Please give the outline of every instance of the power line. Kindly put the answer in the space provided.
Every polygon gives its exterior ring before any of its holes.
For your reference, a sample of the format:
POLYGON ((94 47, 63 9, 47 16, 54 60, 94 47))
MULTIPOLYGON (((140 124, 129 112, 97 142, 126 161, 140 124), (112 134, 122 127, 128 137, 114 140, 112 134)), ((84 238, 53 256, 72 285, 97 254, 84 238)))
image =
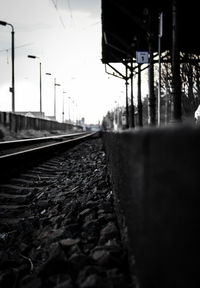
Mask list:
POLYGON ((52 2, 55 8, 58 15, 60 21, 64 29, 66 29, 66 27, 62 18, 59 12, 58 5, 57 6, 57 1, 53 0, 52 1, 52 2))
MULTIPOLYGON (((19 46, 15 46, 15 49, 24 48, 24 47, 33 45, 35 43, 26 43, 28 44, 24 44, 19 46)), ((0 52, 3 52, 11 50, 11 48, 8 48, 0 50, 0 52)))
POLYGON ((71 19, 73 20, 73 16, 71 6, 70 0, 68 0, 68 7, 70 14, 71 19))

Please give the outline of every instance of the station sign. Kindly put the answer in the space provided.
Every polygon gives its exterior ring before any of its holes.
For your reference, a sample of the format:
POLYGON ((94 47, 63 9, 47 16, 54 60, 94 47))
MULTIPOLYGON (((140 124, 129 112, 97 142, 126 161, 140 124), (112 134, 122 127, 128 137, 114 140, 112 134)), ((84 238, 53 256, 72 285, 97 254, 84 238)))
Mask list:
POLYGON ((148 51, 136 51, 136 62, 139 64, 145 64, 149 63, 149 55, 148 51))

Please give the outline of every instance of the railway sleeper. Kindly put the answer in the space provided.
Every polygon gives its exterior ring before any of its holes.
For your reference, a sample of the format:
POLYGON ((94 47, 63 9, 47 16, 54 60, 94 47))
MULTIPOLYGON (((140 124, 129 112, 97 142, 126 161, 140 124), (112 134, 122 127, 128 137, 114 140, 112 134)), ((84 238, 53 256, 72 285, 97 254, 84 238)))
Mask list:
POLYGON ((17 288, 70 287, 82 288, 91 287, 114 288, 122 287, 127 288, 132 286, 128 265, 127 252, 121 239, 118 223, 115 211, 112 189, 108 180, 106 166, 105 154, 102 150, 101 139, 94 139, 81 144, 58 157, 37 166, 20 174, 8 183, 0 186, 0 190, 5 196, 5 205, 0 206, 0 287, 17 288), (14 199, 27 199, 27 206, 23 202, 16 204, 14 199), (8 202, 12 199, 15 203, 8 202))

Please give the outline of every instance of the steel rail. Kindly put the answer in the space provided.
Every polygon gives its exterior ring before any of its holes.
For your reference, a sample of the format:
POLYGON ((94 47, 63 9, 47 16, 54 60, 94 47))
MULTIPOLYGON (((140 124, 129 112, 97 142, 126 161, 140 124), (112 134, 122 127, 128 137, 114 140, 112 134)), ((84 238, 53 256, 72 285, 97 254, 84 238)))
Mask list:
POLYGON ((62 152, 63 151, 74 146, 91 137, 98 133, 95 132, 91 132, 93 133, 85 133, 85 134, 72 139, 64 140, 63 142, 63 138, 60 142, 49 144, 44 146, 28 149, 21 151, 0 156, 0 182, 2 182, 6 179, 10 178, 13 174, 16 174, 28 168, 33 166, 38 163, 53 156, 56 153, 62 152))
POLYGON ((0 142, 0 150, 13 148, 14 147, 18 147, 24 145, 30 145, 34 143, 39 143, 48 141, 53 140, 57 140, 67 138, 75 137, 80 135, 84 135, 88 132, 81 132, 79 133, 64 134, 60 135, 53 135, 45 137, 32 138, 24 139, 14 140, 8 141, 4 141, 0 142))

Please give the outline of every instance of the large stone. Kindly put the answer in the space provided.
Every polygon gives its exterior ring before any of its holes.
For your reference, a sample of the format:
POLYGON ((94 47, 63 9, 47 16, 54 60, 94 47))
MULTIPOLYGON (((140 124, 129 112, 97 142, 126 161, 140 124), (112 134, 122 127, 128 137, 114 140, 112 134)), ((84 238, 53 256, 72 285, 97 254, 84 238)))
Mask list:
POLYGON ((109 222, 102 230, 101 228, 100 234, 100 238, 99 242, 101 245, 106 243, 108 240, 112 240, 114 238, 118 238, 119 236, 119 232, 116 226, 113 222, 109 222))
POLYGON ((83 283, 79 285, 79 288, 95 288, 93 287, 98 288, 109 288, 109 287, 111 288, 111 286, 107 285, 105 280, 99 276, 95 274, 91 274, 93 275, 89 275, 83 283))
POLYGON ((80 241, 80 239, 66 238, 67 239, 63 239, 58 242, 64 247, 71 247, 71 246, 79 243, 80 241))
POLYGON ((111 268, 118 267, 119 267, 122 260, 120 253, 120 250, 115 248, 107 249, 111 247, 102 246, 104 247, 99 247, 99 249, 94 250, 91 254, 92 259, 94 260, 96 264, 102 266, 111 268))

